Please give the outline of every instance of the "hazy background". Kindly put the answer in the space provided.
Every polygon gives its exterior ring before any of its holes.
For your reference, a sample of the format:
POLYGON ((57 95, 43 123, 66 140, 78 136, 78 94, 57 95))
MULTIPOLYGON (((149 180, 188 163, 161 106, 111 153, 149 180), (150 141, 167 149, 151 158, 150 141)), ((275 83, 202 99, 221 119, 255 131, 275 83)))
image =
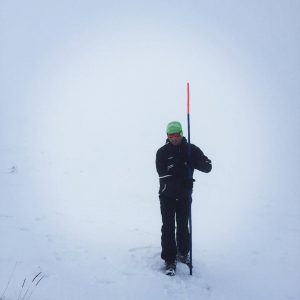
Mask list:
MULTIPOLYGON (((43 161, 55 162, 61 169, 91 167, 101 182, 127 174, 129 184, 145 184, 148 193, 156 179, 154 164, 155 151, 164 141, 166 123, 172 120, 181 120, 186 128, 186 81, 191 82, 192 141, 201 147, 214 163, 213 179, 206 181, 215 186, 213 193, 222 190, 239 202, 251 192, 259 198, 268 196, 272 202, 275 197, 284 201, 299 196, 297 173, 299 165, 299 18, 299 1, 154 1, 83 1, 1 1, 1 74, 1 100, 0 132, 2 149, 10 149, 11 158, 2 157, 3 164, 18 165, 18 158, 13 155, 14 150, 21 149, 24 156, 33 156, 38 165, 43 161)), ((42 178, 32 178, 34 184, 42 178)))
MULTIPOLYGON (((76 228, 76 217, 84 212, 86 216, 108 215, 115 216, 115 230, 128 230, 122 224, 132 222, 133 226, 147 227, 154 223, 159 245, 160 216, 157 198, 158 182, 155 167, 155 152, 164 143, 166 123, 173 120, 182 121, 186 132, 186 81, 191 84, 191 138, 213 162, 213 171, 209 175, 197 173, 193 207, 195 227, 195 240, 211 249, 230 249, 245 241, 245 228, 254 229, 270 228, 263 240, 272 232, 279 234, 280 230, 299 228, 299 133, 300 24, 300 1, 163 1, 10 1, 0 0, 0 163, 2 175, 12 171, 18 174, 13 183, 2 180, 0 200, 7 199, 1 205, 6 212, 22 216, 52 212, 68 212, 61 223, 55 221, 53 226, 81 240, 98 241, 87 233, 91 227, 76 228), (261 216, 261 223, 252 225, 253 214, 261 216), (127 208, 133 208, 133 213, 126 216, 127 208), (289 223, 277 222, 288 216, 289 223)), ((269 243, 270 247, 287 243, 291 249, 299 249, 299 239, 294 236, 269 243)), ((296 267, 300 262, 299 255, 291 258, 296 267)), ((257 232, 253 231, 253 241, 257 232)))

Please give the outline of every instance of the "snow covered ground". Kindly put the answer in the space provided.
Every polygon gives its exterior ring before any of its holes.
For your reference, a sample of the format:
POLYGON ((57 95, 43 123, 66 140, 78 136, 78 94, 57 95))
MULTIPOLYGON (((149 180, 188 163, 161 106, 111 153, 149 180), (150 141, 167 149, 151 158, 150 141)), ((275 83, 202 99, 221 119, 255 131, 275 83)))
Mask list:
POLYGON ((0 299, 12 300, 19 299, 196 299, 225 300, 300 300, 300 190, 298 182, 299 158, 299 19, 296 12, 300 9, 298 1, 245 1, 242 6, 241 1, 175 1, 171 4, 167 1, 110 1, 29 1, 1 2, 0 121, 0 299), (155 152, 165 141, 165 125, 172 120, 180 120, 185 126, 185 83, 191 82, 192 140, 213 161, 213 171, 209 174, 196 173, 193 206, 193 242, 194 274, 190 277, 188 267, 179 264, 176 276, 171 278, 164 275, 160 252, 160 230, 161 222, 157 195, 158 183, 155 167, 155 152))

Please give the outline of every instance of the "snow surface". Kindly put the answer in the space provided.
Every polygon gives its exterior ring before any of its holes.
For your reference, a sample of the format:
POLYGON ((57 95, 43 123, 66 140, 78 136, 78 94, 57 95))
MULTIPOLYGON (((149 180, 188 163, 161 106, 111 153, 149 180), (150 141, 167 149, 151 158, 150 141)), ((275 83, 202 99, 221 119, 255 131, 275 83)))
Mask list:
POLYGON ((0 74, 0 299, 89 299, 196 299, 225 300, 300 300, 300 194, 298 174, 299 170, 299 71, 299 1, 152 1, 28 1, 0 1, 1 69, 0 74), (190 276, 187 266, 179 265, 176 277, 165 276, 160 255, 160 214, 157 194, 158 182, 155 166, 155 152, 165 141, 165 125, 172 120, 181 120, 185 127, 185 84, 191 82, 192 140, 213 162, 213 170, 209 175, 197 172, 193 200, 193 242, 194 274, 190 276))

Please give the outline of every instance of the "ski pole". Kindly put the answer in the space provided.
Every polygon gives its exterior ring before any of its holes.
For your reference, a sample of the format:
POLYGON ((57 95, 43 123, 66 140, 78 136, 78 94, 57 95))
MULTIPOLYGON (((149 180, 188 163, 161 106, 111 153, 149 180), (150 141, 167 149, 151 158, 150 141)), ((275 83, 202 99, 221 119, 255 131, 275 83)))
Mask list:
MULTIPOLYGON (((188 192, 189 210, 189 236, 190 256, 190 262, 189 267, 190 271, 190 275, 192 275, 192 208, 191 210, 192 202, 192 192, 191 188, 188 192)), ((188 155, 189 161, 191 157, 191 153, 190 134, 190 86, 188 81, 187 84, 187 114, 188 134, 188 155)), ((188 179, 192 181, 192 172, 190 166, 188 169, 188 179)))

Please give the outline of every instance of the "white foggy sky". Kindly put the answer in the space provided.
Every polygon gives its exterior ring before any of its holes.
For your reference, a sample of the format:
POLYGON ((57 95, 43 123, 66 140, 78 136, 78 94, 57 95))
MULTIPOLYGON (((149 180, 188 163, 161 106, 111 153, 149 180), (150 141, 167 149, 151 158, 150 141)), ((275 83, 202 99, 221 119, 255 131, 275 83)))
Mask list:
MULTIPOLYGON (((38 150, 45 149, 75 157, 87 152, 96 159, 101 144, 97 137, 104 133, 108 143, 115 144, 115 132, 124 130, 134 134, 134 146, 142 144, 145 149, 151 145, 150 156, 164 136, 165 123, 172 119, 178 119, 185 123, 185 81, 191 81, 193 141, 203 147, 227 176, 242 174, 246 185, 246 178, 256 181, 253 175, 257 172, 260 179, 270 176, 276 178, 270 185, 284 181, 290 192, 296 189, 295 175, 299 160, 299 83, 299 1, 78 1, 1 1, 0 7, 1 69, 0 73, 1 87, 1 126, 0 133, 2 147, 27 147, 38 150), (145 144, 145 132, 150 132, 145 144)), ((125 153, 130 152, 131 145, 125 146, 125 153)), ((222 181, 223 173, 216 180, 222 181)), ((132 159, 139 154, 133 152, 132 159)))

